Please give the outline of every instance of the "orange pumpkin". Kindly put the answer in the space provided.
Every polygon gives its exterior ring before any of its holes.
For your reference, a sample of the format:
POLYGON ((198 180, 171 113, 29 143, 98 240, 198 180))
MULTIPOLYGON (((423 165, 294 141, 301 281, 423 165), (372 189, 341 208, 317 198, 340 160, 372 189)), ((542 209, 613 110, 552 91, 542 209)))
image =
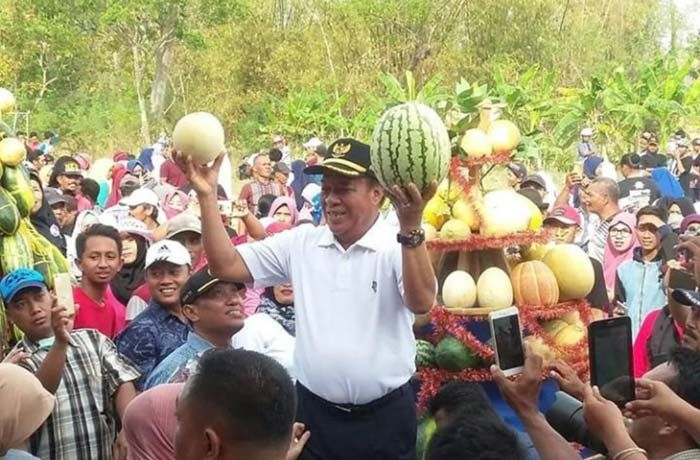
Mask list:
POLYGON ((511 273, 511 280, 514 293, 514 297, 517 305, 533 305, 550 306, 556 304, 559 300, 559 289, 556 278, 550 268, 541 261, 535 260, 521 263, 515 266, 511 273))

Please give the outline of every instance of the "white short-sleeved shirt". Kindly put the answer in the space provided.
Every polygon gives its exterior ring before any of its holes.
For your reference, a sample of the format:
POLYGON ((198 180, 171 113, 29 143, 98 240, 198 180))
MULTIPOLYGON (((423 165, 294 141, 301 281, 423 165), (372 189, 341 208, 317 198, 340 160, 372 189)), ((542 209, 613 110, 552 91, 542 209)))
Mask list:
POLYGON ((414 372, 415 341, 412 330, 414 315, 404 304, 403 291, 401 246, 396 240, 396 229, 389 226, 380 218, 362 238, 345 251, 327 227, 301 226, 258 242, 237 247, 257 286, 268 286, 291 282, 294 288, 296 319, 296 340, 294 367, 298 381, 314 393, 331 402, 340 403, 364 404, 377 399, 406 383, 414 372))

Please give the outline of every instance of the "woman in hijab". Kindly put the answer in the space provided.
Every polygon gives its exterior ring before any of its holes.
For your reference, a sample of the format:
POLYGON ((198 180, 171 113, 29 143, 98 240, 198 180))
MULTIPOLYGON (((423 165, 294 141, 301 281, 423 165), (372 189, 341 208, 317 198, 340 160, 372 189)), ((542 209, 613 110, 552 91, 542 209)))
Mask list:
POLYGON ((96 181, 99 185, 100 189, 97 201, 97 203, 100 208, 104 208, 110 193, 110 185, 109 181, 112 177, 112 173, 115 164, 113 160, 106 158, 100 158, 95 161, 88 172, 88 177, 96 181))
POLYGON ((657 200, 655 204, 667 210, 668 214, 667 224, 677 233, 680 231, 680 225, 685 217, 695 213, 695 209, 692 202, 688 198, 684 197, 673 198, 671 197, 662 197, 657 200))
POLYGON ((614 216, 611 222, 605 248, 603 262, 603 271, 606 288, 609 292, 614 292, 616 275, 618 266, 633 257, 634 248, 638 245, 635 229, 636 225, 636 217, 632 214, 623 211, 614 216))
POLYGON ((127 169, 130 173, 140 179, 144 172, 144 169, 142 163, 138 160, 129 160, 126 167, 127 169))
POLYGON ((295 200, 290 197, 280 196, 275 199, 270 207, 268 214, 268 216, 277 222, 288 223, 294 226, 296 223, 298 215, 295 200))
POLYGON ((294 194, 297 209, 301 210, 304 204, 304 199, 302 196, 302 192, 307 185, 313 182, 311 177, 303 172, 307 165, 303 160, 296 160, 291 163, 291 168, 294 178, 291 184, 294 194))
POLYGON ((294 292, 291 284, 283 284, 272 287, 267 287, 260 299, 260 304, 254 313, 265 313, 280 324, 290 335, 295 336, 295 321, 294 298, 294 292))
POLYGON ((174 190, 165 193, 161 200, 161 207, 165 213, 167 218, 170 219, 183 212, 187 207, 189 203, 189 198, 187 194, 179 190, 174 190))
POLYGON ((130 174, 128 170, 120 164, 115 164, 112 174, 112 182, 109 196, 106 203, 106 208, 113 206, 119 202, 122 198, 120 188, 120 184, 122 179, 125 175, 130 174))
POLYGON ((123 419, 123 429, 129 448, 129 460, 171 460, 175 459, 174 443, 175 433, 177 425, 176 413, 176 401, 183 388, 185 383, 174 383, 159 385, 148 390, 134 398, 127 407, 123 419))
POLYGON ((25 460, 36 459, 36 457, 15 448, 24 444, 27 440, 45 421, 52 413, 55 403, 55 397, 45 389, 34 375, 18 365, 0 362, 0 460, 25 460))
POLYGON ((119 222, 119 229, 122 245, 122 260, 123 264, 121 269, 112 280, 111 285, 112 290, 115 296, 122 304, 127 305, 132 297, 133 291, 137 289, 144 281, 145 270, 144 270, 146 254, 148 248, 151 242, 151 235, 143 223, 133 218, 126 218, 119 222))
POLYGON ((86 230, 93 225, 99 222, 99 215, 94 211, 90 210, 80 211, 76 217, 74 228, 70 237, 67 237, 67 258, 71 267, 71 270, 76 280, 80 280, 82 273, 77 264, 77 252, 75 243, 78 235, 86 230))
POLYGON ((30 182, 36 203, 30 213, 30 221, 39 233, 60 250, 65 256, 67 249, 67 244, 52 210, 44 196, 42 183, 37 173, 33 169, 30 173, 30 182))
POLYGON ((142 150, 138 158, 138 160, 146 171, 151 172, 155 169, 153 164, 152 157, 154 152, 154 148, 148 147, 142 150))

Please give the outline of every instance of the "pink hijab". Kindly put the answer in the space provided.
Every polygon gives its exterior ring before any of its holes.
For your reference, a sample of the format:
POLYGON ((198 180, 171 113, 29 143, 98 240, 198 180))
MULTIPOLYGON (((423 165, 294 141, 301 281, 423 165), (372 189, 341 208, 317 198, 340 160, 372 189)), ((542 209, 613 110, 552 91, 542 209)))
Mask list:
POLYGON ((290 212, 291 216, 291 224, 292 226, 296 224, 298 218, 298 214, 296 206, 296 202, 293 198, 285 196, 280 196, 273 201, 269 211, 268 216, 272 218, 279 208, 283 206, 287 206, 290 212))
POLYGON ((603 269, 606 287, 608 290, 614 290, 617 269, 619 265, 633 257, 634 248, 638 246, 638 243, 635 230, 636 224, 636 217, 626 211, 622 211, 613 217, 609 229, 620 223, 625 224, 632 231, 632 238, 630 242, 629 247, 620 252, 613 246, 609 234, 606 240, 603 262, 603 269))
POLYGON ((165 193, 161 201, 161 206, 165 213, 169 220, 182 212, 187 209, 188 204, 190 200, 188 195, 182 191, 178 190, 173 190, 175 191, 165 193), (171 199, 176 195, 180 196, 183 205, 183 209, 178 209, 170 205, 171 199))
POLYGON ((175 459, 174 446, 174 441, 177 422, 175 414, 177 398, 184 387, 184 383, 157 385, 134 398, 127 408, 123 418, 123 427, 129 447, 129 460, 171 460, 175 459))

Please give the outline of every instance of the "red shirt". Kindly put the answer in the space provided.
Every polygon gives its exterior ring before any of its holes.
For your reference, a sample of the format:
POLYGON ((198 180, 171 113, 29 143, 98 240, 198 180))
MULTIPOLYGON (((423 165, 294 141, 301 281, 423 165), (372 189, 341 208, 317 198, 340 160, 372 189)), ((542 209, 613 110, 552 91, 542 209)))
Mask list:
POLYGON ((165 180, 168 184, 172 185, 177 188, 180 188, 188 183, 187 179, 185 175, 180 169, 173 161, 168 159, 164 161, 161 165, 160 170, 160 178, 165 180))
POLYGON ((95 329, 112 339, 125 328, 126 307, 116 299, 110 287, 107 287, 103 303, 99 304, 92 299, 84 292, 80 286, 73 287, 73 296, 78 309, 75 316, 74 329, 95 329))
MULTIPOLYGON (((647 344, 651 337, 654 330, 654 325, 658 317, 661 313, 663 309, 656 309, 647 314, 634 341, 633 348, 633 368, 635 378, 640 378, 651 369, 651 364, 647 348, 647 344)), ((682 338, 684 334, 683 328, 674 320, 673 324, 679 338, 682 338)))

